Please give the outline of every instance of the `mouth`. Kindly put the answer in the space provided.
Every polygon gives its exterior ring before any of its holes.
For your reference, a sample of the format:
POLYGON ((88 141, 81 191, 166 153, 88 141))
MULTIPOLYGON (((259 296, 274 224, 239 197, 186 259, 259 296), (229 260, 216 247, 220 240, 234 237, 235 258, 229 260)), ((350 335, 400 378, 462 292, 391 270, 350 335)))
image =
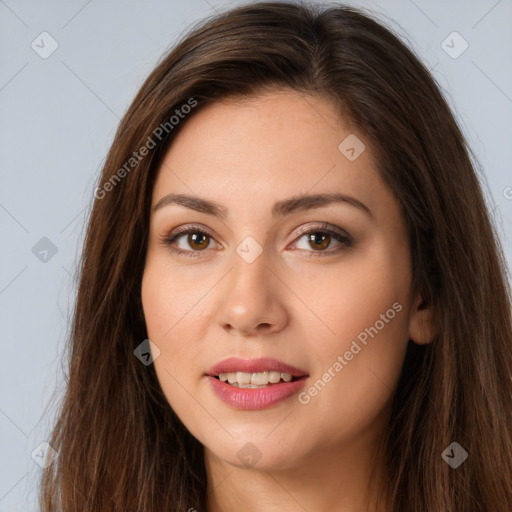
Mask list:
POLYGON ((230 406, 239 409, 252 410, 268 408, 286 400, 301 390, 309 376, 306 372, 283 362, 272 358, 247 359, 235 358, 229 358, 217 364, 205 375, 217 396, 224 402, 230 406))

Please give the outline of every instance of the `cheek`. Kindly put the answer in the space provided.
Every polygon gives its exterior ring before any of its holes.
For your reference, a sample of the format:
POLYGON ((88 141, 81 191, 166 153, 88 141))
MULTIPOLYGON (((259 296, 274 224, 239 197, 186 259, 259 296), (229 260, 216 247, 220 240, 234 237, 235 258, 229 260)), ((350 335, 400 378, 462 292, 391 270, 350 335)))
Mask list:
MULTIPOLYGON (((324 326, 320 326, 322 335, 315 339, 315 346, 310 349, 312 369, 310 383, 301 398, 305 414, 325 418, 326 424, 322 427, 335 432, 334 436, 349 437, 362 430, 373 421, 384 408, 394 391, 401 371, 408 341, 408 321, 409 275, 406 260, 399 260, 399 255, 383 250, 369 254, 352 265, 347 264, 345 270, 337 276, 331 272, 316 283, 324 282, 323 291, 318 287, 314 293, 310 293, 308 302, 313 310, 322 312, 320 316, 324 326)), ((312 437, 320 436, 320 432, 315 432, 312 437)))
POLYGON ((195 314, 199 309, 197 304, 201 297, 196 287, 183 284, 193 282, 188 278, 175 279, 176 271, 169 268, 165 261, 148 257, 142 281, 141 296, 148 337, 159 349, 160 353, 153 363, 158 380, 168 403, 180 418, 195 435, 193 425, 207 423, 209 418, 203 417, 205 411, 191 398, 197 394, 203 373, 207 369, 203 361, 206 355, 203 347, 196 341, 204 338, 201 323, 195 314))
POLYGON ((190 352, 185 350, 186 345, 184 337, 175 336, 179 332, 180 322, 185 313, 178 305, 183 303, 176 300, 176 284, 168 277, 169 273, 159 264, 158 260, 149 259, 143 275, 141 291, 142 302, 148 337, 159 349, 160 354, 154 361, 155 369, 164 391, 168 391, 168 382, 174 382, 173 376, 179 379, 183 377, 178 371, 185 366, 183 358, 190 357, 190 352))
POLYGON ((196 345, 191 341, 201 339, 197 332, 201 329, 201 320, 199 316, 211 276, 198 276, 192 268, 180 267, 170 263, 170 259, 165 252, 149 249, 142 280, 141 293, 143 309, 149 338, 158 345, 161 351, 190 358, 193 354, 196 345))
POLYGON ((319 336, 325 341, 318 345, 317 349, 331 351, 331 349, 340 350, 363 331, 372 327, 377 322, 378 337, 383 340, 401 338, 407 335, 408 324, 405 307, 409 299, 410 277, 406 254, 394 252, 383 243, 374 242, 371 250, 362 250, 349 254, 339 266, 319 266, 312 271, 307 269, 296 273, 301 277, 295 281, 294 290, 311 312, 309 324, 315 325, 319 336), (395 309, 403 309, 400 313, 395 309), (395 303, 399 304, 393 309, 395 303))
POLYGON ((179 271, 173 268, 169 268, 169 264, 159 255, 152 256, 152 251, 149 251, 142 279, 141 294, 143 308, 149 335, 153 335, 157 339, 167 339, 171 335, 179 321, 190 311, 194 304, 194 287, 186 284, 186 280, 179 277, 179 271))

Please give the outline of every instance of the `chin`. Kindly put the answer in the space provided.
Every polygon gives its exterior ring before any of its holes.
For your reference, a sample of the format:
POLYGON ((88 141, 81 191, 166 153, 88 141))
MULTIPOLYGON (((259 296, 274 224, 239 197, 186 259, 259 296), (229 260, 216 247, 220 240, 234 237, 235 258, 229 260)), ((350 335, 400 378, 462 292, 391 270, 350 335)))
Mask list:
POLYGON ((263 471, 268 471, 285 470, 297 465, 298 454, 296 449, 291 444, 287 445, 280 441, 265 439, 267 434, 260 436, 253 436, 249 435, 243 436, 239 436, 237 440, 230 440, 226 443, 220 445, 215 443, 208 446, 208 450, 217 458, 224 462, 241 469, 245 469, 263 471), (291 458, 290 454, 295 454, 291 458))

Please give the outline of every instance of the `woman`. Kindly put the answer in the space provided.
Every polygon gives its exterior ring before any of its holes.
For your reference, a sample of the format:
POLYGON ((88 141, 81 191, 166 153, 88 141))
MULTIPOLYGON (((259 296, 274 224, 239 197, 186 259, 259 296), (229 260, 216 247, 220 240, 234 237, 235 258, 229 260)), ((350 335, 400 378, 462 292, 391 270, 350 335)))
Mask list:
POLYGON ((50 443, 60 456, 42 475, 41 501, 42 511, 209 511, 247 510, 440 511, 503 511, 512 509, 512 339, 510 293, 503 256, 471 159, 471 152, 433 78, 415 56, 390 31, 355 8, 261 3, 237 8, 208 20, 189 33, 158 65, 145 82, 120 124, 97 187, 84 248, 72 335, 68 389, 50 443))

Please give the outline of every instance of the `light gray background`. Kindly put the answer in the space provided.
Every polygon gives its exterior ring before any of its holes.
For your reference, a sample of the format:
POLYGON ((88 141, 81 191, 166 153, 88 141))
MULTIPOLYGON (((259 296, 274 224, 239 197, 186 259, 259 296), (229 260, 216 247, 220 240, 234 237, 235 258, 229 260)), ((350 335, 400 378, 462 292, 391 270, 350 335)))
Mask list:
MULTIPOLYGON (((91 0, 56 1, 0 0, 0 139, 2 143, 0 202, 2 241, 0 273, 0 307, 2 323, 0 399, 0 512, 36 511, 36 492, 41 470, 30 454, 46 439, 54 417, 44 411, 54 391, 63 389, 62 357, 75 295, 74 276, 83 238, 85 218, 92 201, 94 184, 117 126, 137 90, 162 54, 191 23, 231 5, 246 3, 209 0, 169 1, 109 1, 91 0), (53 55, 44 60, 30 47, 33 41, 41 45, 39 35, 46 30, 59 44, 53 55), (31 250, 42 237, 48 237, 59 251, 44 263, 31 250)), ((512 1, 455 1, 397 0, 346 2, 370 8, 403 36, 433 71, 485 171, 482 181, 510 266, 512 262, 512 141, 512 74, 510 56, 512 45, 512 1), (467 50, 454 60, 440 45, 455 30, 470 44, 467 50)), ((457 39, 451 45, 460 50, 457 39)))

